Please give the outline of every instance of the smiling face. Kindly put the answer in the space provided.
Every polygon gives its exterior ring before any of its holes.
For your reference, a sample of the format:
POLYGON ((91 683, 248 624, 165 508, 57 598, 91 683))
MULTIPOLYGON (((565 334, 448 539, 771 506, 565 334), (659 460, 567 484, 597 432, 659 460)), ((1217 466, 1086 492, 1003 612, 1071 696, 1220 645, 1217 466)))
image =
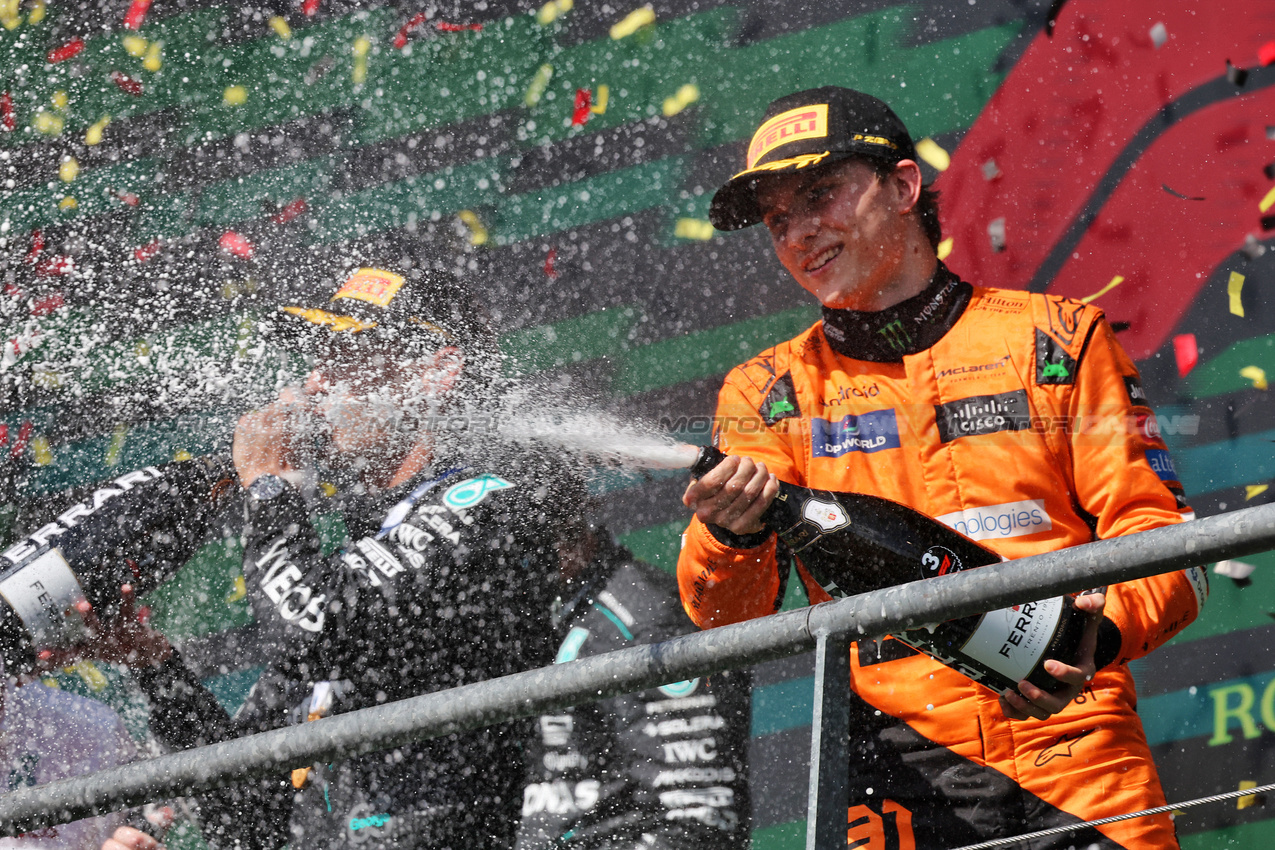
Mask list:
POLYGON ((923 290, 932 271, 933 253, 913 212, 920 192, 920 168, 908 159, 897 164, 887 177, 880 177, 868 163, 852 159, 809 171, 800 171, 764 178, 755 193, 778 258, 799 284, 829 308, 880 311, 923 290))

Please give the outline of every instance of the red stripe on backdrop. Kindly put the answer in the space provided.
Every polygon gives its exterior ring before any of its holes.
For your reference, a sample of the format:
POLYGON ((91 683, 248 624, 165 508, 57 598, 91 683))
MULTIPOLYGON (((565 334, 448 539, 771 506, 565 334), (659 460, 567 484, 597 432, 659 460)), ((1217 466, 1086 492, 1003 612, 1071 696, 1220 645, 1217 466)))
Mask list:
MULTIPOLYGON (((1225 74, 1227 58, 1239 65, 1255 66, 1259 47, 1275 28, 1275 5, 1262 0, 1234 0, 1225 14, 1140 0, 1121 3, 1072 0, 1061 11, 1052 40, 1039 34, 967 133, 935 187, 943 192, 944 231, 956 240, 948 265, 974 283, 1025 288, 1089 203, 1098 183, 1126 151, 1132 138, 1167 105, 1225 74), (1006 218, 1006 249, 994 252, 986 230, 989 222, 1006 218), (1162 22, 1169 39, 1157 50, 1150 31, 1162 22), (983 165, 993 159, 1002 176, 986 181, 983 165)), ((1122 338, 1135 358, 1146 357, 1163 343, 1219 257, 1239 248, 1246 233, 1257 230, 1256 205, 1249 188, 1263 181, 1260 158, 1275 159, 1275 146, 1264 139, 1271 94, 1262 92, 1202 110, 1155 141, 1115 191, 1095 221, 1096 232, 1085 235, 1048 290, 1079 297, 1098 291, 1118 273, 1127 279, 1098 302, 1114 317, 1135 323, 1122 338), (1161 182, 1184 195, 1206 197, 1208 201, 1186 201, 1164 192, 1161 182), (1227 216, 1220 227, 1208 218, 1220 212, 1227 216), (1213 121, 1231 122, 1225 134, 1213 121)))

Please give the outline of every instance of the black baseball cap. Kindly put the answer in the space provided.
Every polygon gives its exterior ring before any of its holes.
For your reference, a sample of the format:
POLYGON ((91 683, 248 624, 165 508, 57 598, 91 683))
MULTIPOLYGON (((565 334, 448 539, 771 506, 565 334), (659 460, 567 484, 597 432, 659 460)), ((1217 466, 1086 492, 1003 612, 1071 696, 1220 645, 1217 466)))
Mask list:
POLYGON ((756 201, 755 190, 760 177, 828 164, 852 157, 868 157, 890 163, 917 158, 915 147, 905 125, 887 104, 875 97, 847 88, 829 86, 798 92, 775 100, 768 106, 747 150, 745 168, 717 191, 710 206, 709 219, 716 229, 724 231, 737 230, 760 222, 761 214, 756 201))
POLYGON ((276 326, 305 348, 360 347, 371 344, 387 345, 409 355, 455 346, 469 352, 494 346, 486 312, 463 281, 424 245, 409 238, 383 236, 341 245, 292 269, 293 274, 318 266, 307 289, 319 297, 294 299, 278 308, 276 326))

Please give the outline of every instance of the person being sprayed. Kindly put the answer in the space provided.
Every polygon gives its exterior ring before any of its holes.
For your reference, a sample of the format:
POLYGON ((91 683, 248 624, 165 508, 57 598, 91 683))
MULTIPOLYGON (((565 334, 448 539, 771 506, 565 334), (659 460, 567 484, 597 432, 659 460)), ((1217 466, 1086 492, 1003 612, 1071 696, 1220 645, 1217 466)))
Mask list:
MULTIPOLYGON (((472 293, 419 243, 384 235, 346 244, 290 269, 315 297, 281 307, 274 325, 279 343, 311 364, 302 384, 284 389, 276 400, 241 417, 234 432, 233 460, 246 494, 243 569, 247 594, 270 662, 232 725, 242 734, 459 686, 548 664, 554 656, 549 610, 557 589, 556 502, 550 489, 570 472, 527 451, 512 452, 487 434, 456 427, 463 408, 481 410, 494 395, 499 363, 494 340, 472 293), (340 550, 326 555, 310 516, 336 511, 347 533, 340 550), (450 431, 437 426, 445 413, 450 431)), ((426 848, 513 847, 521 796, 521 743, 530 727, 513 722, 329 763, 291 766, 264 783, 208 793, 199 800, 204 838, 216 847, 363 847, 426 848)), ((123 831, 116 841, 136 847, 144 837, 123 831)))
MULTIPOLYGON (((782 97, 769 106, 747 150, 745 168, 715 193, 709 217, 723 231, 764 223, 783 267, 824 307, 821 322, 731 371, 719 395, 714 443, 732 456, 688 486, 683 500, 694 512, 678 564, 683 603, 694 621, 705 628, 770 614, 782 598, 789 565, 759 519, 776 496, 779 480, 804 487, 878 495, 925 512, 1010 559, 1176 523, 1190 516, 1164 444, 1153 432, 1126 424, 1150 415, 1136 370, 1098 309, 1064 298, 971 286, 935 257, 941 234, 935 193, 923 186, 914 145, 904 124, 884 102, 860 92, 828 86, 782 97)), ((850 650, 855 704, 849 841, 893 848, 950 847, 1164 805, 1163 794, 1138 716, 1128 662, 1156 648, 1195 618, 1208 590, 1199 568, 1117 585, 1075 601, 1090 619, 1074 665, 1048 659, 1044 669, 1064 686, 1051 694, 1025 680, 999 694, 895 640, 859 643, 850 650)), ((1176 848, 1172 819, 1159 814, 1034 842, 1033 847, 1176 848)), ((829 598, 797 558, 799 573, 813 603, 829 598)))

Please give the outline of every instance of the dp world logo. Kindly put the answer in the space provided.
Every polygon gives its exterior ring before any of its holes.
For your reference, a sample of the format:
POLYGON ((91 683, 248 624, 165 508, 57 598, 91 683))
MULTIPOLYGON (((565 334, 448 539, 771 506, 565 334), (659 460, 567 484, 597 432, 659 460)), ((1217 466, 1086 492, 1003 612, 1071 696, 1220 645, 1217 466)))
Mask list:
POLYGON ((444 493, 443 500, 448 507, 459 509, 469 508, 484 500, 489 492, 512 488, 513 484, 497 476, 489 474, 484 474, 452 486, 444 493))
POLYGON ((822 531, 827 532, 849 525, 850 521, 843 506, 837 503, 818 499, 810 499, 803 505, 802 514, 804 519, 817 525, 822 531))

